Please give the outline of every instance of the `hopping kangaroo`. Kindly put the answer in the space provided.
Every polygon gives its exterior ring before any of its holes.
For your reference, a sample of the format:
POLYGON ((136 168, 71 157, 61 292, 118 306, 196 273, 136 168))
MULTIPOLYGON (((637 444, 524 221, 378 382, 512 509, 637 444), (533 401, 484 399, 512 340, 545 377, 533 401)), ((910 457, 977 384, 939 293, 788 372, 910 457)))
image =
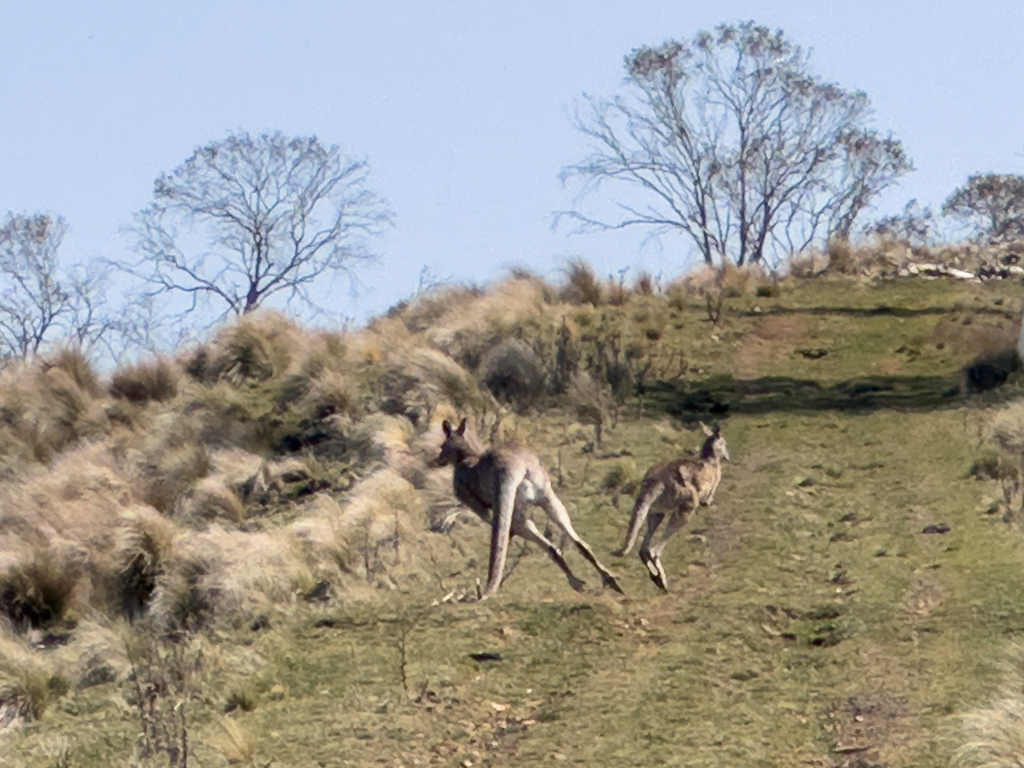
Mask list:
POLYGON ((726 442, 717 425, 713 431, 701 422, 701 427, 707 436, 699 460, 681 459, 651 468, 644 477, 639 494, 634 506, 625 544, 615 555, 624 556, 630 552, 635 543, 642 525, 647 519, 648 527, 639 550, 639 557, 647 568, 655 584, 667 592, 667 579, 660 557, 669 539, 684 526, 699 505, 710 505, 721 479, 721 460, 730 460, 726 442), (657 542, 652 545, 656 533, 667 516, 668 521, 657 542))
POLYGON ((532 518, 530 506, 541 506, 553 523, 571 539, 585 558, 599 571, 604 585, 622 593, 615 578, 598 560, 590 548, 574 530, 568 512, 553 490, 548 475, 534 454, 524 449, 511 445, 484 450, 472 432, 467 433, 467 422, 464 418, 455 431, 447 420, 443 424, 445 439, 435 464, 439 466, 454 464, 453 483, 455 496, 492 527, 488 583, 480 599, 492 597, 500 587, 511 536, 518 535, 541 546, 565 574, 574 590, 580 591, 585 583, 573 574, 558 547, 543 535, 532 518))

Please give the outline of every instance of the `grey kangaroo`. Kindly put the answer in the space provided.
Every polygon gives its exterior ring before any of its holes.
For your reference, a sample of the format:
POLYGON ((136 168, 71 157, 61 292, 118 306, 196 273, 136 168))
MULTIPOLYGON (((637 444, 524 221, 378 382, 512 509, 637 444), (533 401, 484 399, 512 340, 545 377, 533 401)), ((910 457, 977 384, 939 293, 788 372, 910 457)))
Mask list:
POLYGON ((633 510, 625 544, 615 555, 624 556, 630 552, 635 543, 642 525, 648 520, 647 532, 640 546, 639 555, 655 584, 664 590, 668 591, 667 580, 660 556, 670 538, 681 530, 698 506, 711 504, 722 477, 721 461, 731 461, 725 438, 721 436, 719 425, 713 430, 701 422, 701 426, 707 437, 702 447, 700 459, 681 459, 652 467, 645 476, 633 510), (652 545, 655 535, 667 516, 668 521, 657 542, 652 545))
POLYGON ((458 428, 454 430, 448 420, 443 423, 445 438, 435 465, 439 466, 454 465, 453 486, 456 497, 492 527, 488 583, 480 598, 486 599, 494 595, 501 584, 510 538, 518 535, 541 546, 564 573, 573 589, 580 591, 585 584, 571 570, 558 547, 543 535, 532 518, 531 506, 542 506, 550 519, 574 543, 581 553, 601 575, 603 585, 623 593, 612 573, 598 560, 591 549, 575 531, 566 508, 554 492, 548 475, 535 454, 512 444, 485 450, 471 430, 467 431, 467 420, 463 419, 458 428))

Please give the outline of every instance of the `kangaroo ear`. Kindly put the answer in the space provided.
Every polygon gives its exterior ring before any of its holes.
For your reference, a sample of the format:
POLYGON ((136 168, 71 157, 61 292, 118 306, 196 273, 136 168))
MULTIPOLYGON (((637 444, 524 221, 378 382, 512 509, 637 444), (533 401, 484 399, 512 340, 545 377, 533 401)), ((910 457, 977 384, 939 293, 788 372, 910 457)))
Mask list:
POLYGON ((708 436, 712 436, 716 434, 716 431, 712 431, 707 425, 702 422, 699 422, 702 429, 704 433, 708 436))
POLYGON ((459 426, 457 431, 457 435, 460 436, 464 435, 465 431, 466 431, 468 419, 467 418, 463 418, 459 426))
POLYGON ((442 428, 446 437, 451 437, 452 431, 451 425, 448 420, 444 420, 442 424, 442 428))

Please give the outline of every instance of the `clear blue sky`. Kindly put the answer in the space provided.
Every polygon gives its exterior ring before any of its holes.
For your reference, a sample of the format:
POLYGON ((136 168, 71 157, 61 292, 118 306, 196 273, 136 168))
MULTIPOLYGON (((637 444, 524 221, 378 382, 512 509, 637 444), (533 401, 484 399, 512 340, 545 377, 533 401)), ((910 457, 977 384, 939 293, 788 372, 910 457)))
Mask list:
POLYGON ((566 118, 579 94, 612 95, 623 81, 622 57, 633 48, 745 18, 781 29, 813 53, 812 66, 819 75, 871 96, 879 129, 892 130, 904 141, 918 169, 882 202, 884 211, 898 210, 911 197, 936 206, 973 171, 1024 171, 1024 4, 1010 0, 988 2, 849 0, 617 2, 285 2, 7 2, 0 4, 0 211, 63 213, 72 228, 63 252, 66 260, 124 256, 131 241, 118 231, 150 200, 154 177, 179 165, 196 147, 238 129, 316 136, 371 159, 375 185, 397 212, 397 227, 378 244, 384 260, 361 273, 366 288, 357 302, 339 292, 337 311, 361 317, 381 311, 414 289, 421 266, 462 281, 486 281, 515 263, 552 275, 568 255, 584 255, 606 273, 626 266, 676 273, 691 253, 685 239, 670 237, 641 249, 642 234, 570 236, 550 229, 550 211, 572 205, 556 176, 562 166, 582 158, 586 145, 566 118))

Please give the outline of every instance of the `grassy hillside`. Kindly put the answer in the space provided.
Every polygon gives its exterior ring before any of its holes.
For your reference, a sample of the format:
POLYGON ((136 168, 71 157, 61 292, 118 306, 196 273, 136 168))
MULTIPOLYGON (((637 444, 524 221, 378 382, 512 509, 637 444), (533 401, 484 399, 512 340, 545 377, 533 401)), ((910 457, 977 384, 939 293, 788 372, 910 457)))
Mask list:
POLYGON ((33 766, 165 765, 184 728, 197 765, 636 765, 933 766, 1024 758, 1024 735, 1006 726, 1023 707, 1014 642, 1024 630, 1024 547, 1014 486, 1019 418, 1005 408, 1022 393, 1016 373, 998 387, 1001 353, 1016 343, 1020 284, 901 279, 871 282, 827 277, 776 284, 733 273, 723 287, 698 277, 660 292, 643 280, 634 288, 590 282, 582 265, 564 287, 521 275, 484 290, 448 289, 428 295, 353 334, 312 333, 271 315, 249 319, 175 359, 141 363, 100 382, 73 353, 4 374, 0 502, 0 725, 3 764, 33 766), (450 469, 431 469, 443 419, 468 412, 485 438, 513 439, 539 452, 585 539, 620 578, 627 597, 606 592, 576 552, 567 557, 589 586, 578 595, 544 554, 514 541, 508 578, 495 600, 474 603, 475 579, 485 578, 488 531, 450 497, 450 469), (647 467, 700 445, 698 420, 720 420, 733 456, 713 507, 701 510, 665 552, 671 592, 661 594, 635 556, 616 561, 637 481, 647 467), (963 369, 980 359, 998 363, 966 377, 963 369), (708 321, 722 295, 721 319, 708 321))

